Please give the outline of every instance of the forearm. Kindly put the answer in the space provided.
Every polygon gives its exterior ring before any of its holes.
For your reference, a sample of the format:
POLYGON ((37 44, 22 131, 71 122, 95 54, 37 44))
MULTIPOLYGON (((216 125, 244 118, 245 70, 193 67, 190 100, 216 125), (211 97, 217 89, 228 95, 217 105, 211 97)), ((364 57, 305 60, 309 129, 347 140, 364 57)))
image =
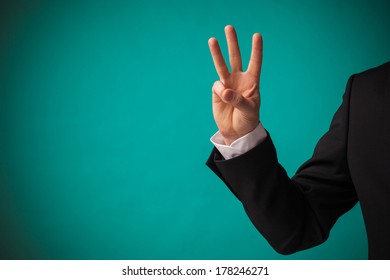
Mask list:
POLYGON ((288 254, 320 244, 327 238, 327 232, 322 230, 315 213, 306 200, 300 186, 295 182, 290 179, 285 171, 280 165, 277 160, 276 152, 269 135, 265 140, 250 151, 250 152, 229 160, 224 160, 216 153, 207 162, 210 168, 218 170, 219 174, 227 185, 243 204, 244 208, 250 219, 257 229, 268 241, 275 250, 283 254, 288 254))

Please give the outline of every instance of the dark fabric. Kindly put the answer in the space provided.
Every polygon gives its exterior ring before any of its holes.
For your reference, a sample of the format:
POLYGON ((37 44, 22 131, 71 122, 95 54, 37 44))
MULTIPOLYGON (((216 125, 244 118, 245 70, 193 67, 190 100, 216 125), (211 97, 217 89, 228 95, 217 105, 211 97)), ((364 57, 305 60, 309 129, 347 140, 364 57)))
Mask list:
POLYGON ((276 251, 282 254, 289 254, 318 245, 326 240, 332 227, 338 218, 360 201, 368 237, 370 259, 390 259, 390 62, 380 66, 352 76, 348 82, 342 104, 334 115, 329 130, 317 143, 312 157, 300 167, 293 177, 289 178, 286 172, 278 162, 276 151, 269 133, 266 139, 256 147, 244 154, 229 160, 225 160, 215 147, 206 164, 219 176, 242 203, 247 214, 254 225, 276 251))

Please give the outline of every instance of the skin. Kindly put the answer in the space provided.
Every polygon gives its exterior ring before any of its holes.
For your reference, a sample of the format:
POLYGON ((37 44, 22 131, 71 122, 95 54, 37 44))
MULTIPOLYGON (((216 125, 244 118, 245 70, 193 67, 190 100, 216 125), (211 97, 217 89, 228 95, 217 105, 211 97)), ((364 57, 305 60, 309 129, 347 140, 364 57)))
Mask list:
POLYGON ((233 26, 227 25, 225 29, 226 38, 228 46, 229 59, 231 67, 231 73, 228 69, 220 49, 218 42, 215 38, 210 38, 208 42, 213 61, 220 80, 215 82, 212 88, 212 104, 214 119, 220 132, 224 139, 226 145, 230 145, 234 141, 250 132, 256 128, 259 122, 260 97, 259 88, 259 84, 262 61, 262 38, 259 33, 255 33, 252 38, 252 48, 251 55, 247 70, 243 73, 242 66, 241 56, 236 33, 233 26))

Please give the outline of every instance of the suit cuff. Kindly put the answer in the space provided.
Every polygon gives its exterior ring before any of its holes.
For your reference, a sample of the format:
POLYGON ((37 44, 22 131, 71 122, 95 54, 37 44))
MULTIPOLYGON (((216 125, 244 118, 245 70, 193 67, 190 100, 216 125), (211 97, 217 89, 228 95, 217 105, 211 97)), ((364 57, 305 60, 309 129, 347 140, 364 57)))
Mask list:
POLYGON ((219 131, 212 136, 210 140, 226 160, 239 156, 247 152, 262 142, 267 137, 267 133, 260 122, 257 127, 252 131, 231 143, 231 145, 225 145, 223 138, 219 131))

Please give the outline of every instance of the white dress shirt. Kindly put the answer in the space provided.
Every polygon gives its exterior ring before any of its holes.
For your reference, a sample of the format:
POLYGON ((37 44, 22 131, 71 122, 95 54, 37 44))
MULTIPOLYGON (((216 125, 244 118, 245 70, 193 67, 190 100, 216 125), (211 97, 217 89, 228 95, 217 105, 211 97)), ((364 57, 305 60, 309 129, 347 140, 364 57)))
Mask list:
POLYGON ((230 145, 226 145, 224 141, 222 136, 219 131, 214 134, 210 139, 210 140, 222 155, 225 160, 231 159, 245 153, 259 144, 267 137, 267 133, 260 122, 257 127, 252 131, 231 143, 230 145))

